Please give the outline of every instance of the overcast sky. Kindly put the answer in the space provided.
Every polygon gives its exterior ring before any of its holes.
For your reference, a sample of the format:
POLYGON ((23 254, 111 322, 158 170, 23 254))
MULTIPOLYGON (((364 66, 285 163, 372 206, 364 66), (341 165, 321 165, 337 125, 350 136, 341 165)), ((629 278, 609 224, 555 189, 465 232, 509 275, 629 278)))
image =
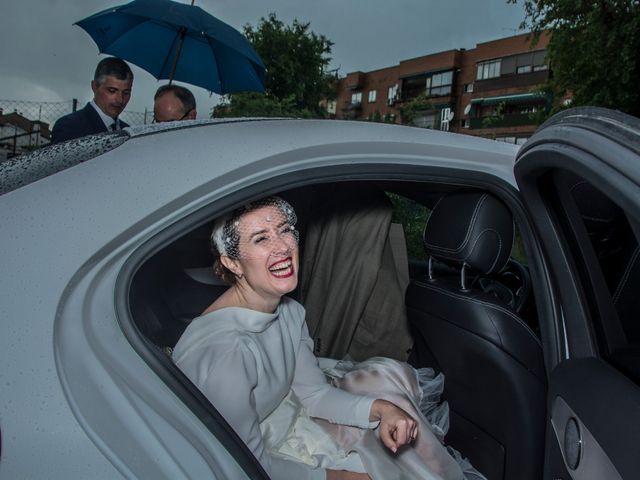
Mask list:
MULTIPOLYGON (((402 60, 455 48, 472 48, 479 43, 520 33, 517 29, 523 18, 522 2, 518 5, 507 4, 505 0, 195 0, 195 4, 239 30, 246 24, 257 25, 260 19, 273 11, 286 24, 295 19, 311 23, 310 29, 334 42, 331 67, 338 69, 341 76, 356 70, 368 71, 395 65, 402 60)), ((81 105, 92 98, 90 83, 97 62, 103 57, 88 34, 73 23, 106 8, 127 3, 118 0, 0 0, 0 99, 35 101, 66 101, 76 97, 81 105)), ((132 98, 126 110, 137 112, 152 108, 154 91, 166 81, 159 82, 145 71, 133 66, 135 78, 132 98)), ((205 117, 220 98, 198 87, 192 87, 198 103, 198 118, 205 117)))

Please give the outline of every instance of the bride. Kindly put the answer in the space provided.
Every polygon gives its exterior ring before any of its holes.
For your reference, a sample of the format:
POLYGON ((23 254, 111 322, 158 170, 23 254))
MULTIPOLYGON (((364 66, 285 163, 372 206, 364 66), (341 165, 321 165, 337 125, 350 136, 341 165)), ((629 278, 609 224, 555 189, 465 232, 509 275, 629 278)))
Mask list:
POLYGON ((258 459, 272 479, 362 479, 484 479, 454 451, 443 445, 437 431, 419 411, 437 379, 404 363, 380 357, 356 364, 340 363, 323 360, 326 371, 320 370, 306 326, 304 307, 286 295, 296 288, 298 281, 298 237, 294 209, 279 197, 270 197, 247 205, 218 220, 213 228, 212 243, 217 256, 213 270, 232 286, 189 325, 175 347, 172 355, 175 363, 214 405, 258 459))

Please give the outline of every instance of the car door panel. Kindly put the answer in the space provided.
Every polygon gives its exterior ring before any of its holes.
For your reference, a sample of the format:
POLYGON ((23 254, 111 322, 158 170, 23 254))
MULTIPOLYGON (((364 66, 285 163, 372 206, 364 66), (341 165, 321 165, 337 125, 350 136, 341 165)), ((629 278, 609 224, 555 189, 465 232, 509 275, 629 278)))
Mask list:
POLYGON ((548 449, 548 459, 545 478, 582 480, 595 479, 613 480, 637 477, 638 459, 631 446, 640 445, 640 391, 636 385, 604 362, 593 358, 566 360, 554 369, 550 378, 549 391, 551 422, 547 433, 548 449), (577 422, 574 427, 569 424, 573 421, 577 422))
POLYGON ((556 335, 554 344, 560 346, 549 367, 548 409, 544 478, 551 480, 624 479, 637 478, 640 459, 637 454, 637 446, 640 442, 640 377, 632 372, 640 370, 640 350, 622 327, 624 319, 616 304, 607 257, 603 252, 600 232, 590 224, 597 216, 589 217, 589 208, 597 209, 599 194, 614 206, 608 240, 619 251, 623 249, 623 237, 618 235, 621 223, 627 226, 627 238, 638 245, 638 236, 632 232, 640 217, 640 120, 604 109, 586 107, 568 110, 546 122, 521 150, 516 161, 515 175, 535 229, 542 244, 546 263, 551 273, 549 278, 556 293, 556 308, 547 310, 558 313, 552 318, 540 318, 541 326, 556 335), (576 194, 576 185, 593 187, 594 195, 579 200, 576 194))

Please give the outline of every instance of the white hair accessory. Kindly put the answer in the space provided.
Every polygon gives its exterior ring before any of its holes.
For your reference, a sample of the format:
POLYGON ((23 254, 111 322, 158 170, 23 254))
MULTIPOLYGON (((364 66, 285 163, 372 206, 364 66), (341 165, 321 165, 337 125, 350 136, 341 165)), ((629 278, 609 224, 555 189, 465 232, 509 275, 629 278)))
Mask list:
MULTIPOLYGON (((278 238, 297 244, 299 235, 295 228, 297 218, 292 206, 284 200, 278 197, 267 197, 267 198, 251 202, 216 220, 212 229, 211 241, 219 255, 234 258, 240 258, 241 218, 248 213, 266 207, 273 207, 280 211, 282 221, 276 221, 273 228, 277 228, 274 234, 266 234, 268 238, 263 239, 270 242, 278 238)), ((265 216, 265 221, 269 223, 276 219, 272 212, 265 216)))

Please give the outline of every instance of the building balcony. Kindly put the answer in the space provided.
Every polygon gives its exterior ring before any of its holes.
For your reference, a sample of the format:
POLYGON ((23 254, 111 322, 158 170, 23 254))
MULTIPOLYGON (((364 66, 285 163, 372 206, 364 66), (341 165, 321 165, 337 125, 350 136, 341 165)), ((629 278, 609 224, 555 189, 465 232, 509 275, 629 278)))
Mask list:
POLYGON ((470 121, 469 128, 472 129, 495 128, 508 127, 513 127, 535 125, 535 120, 531 118, 533 114, 525 113, 523 114, 506 114, 498 116, 490 116, 471 118, 470 121))
POLYGON ((543 70, 534 72, 522 74, 505 75, 500 77, 483 80, 476 80, 474 83, 474 93, 480 93, 516 87, 525 87, 535 85, 545 84, 549 76, 549 70, 543 70))
POLYGON ((361 111, 362 109, 362 102, 353 102, 347 101, 341 110, 346 111, 361 111))
POLYGON ((342 105, 340 109, 341 112, 340 117, 344 119, 357 119, 361 116, 362 112, 362 102, 354 103, 347 101, 342 105))
MULTIPOLYGON (((427 101, 432 103, 434 106, 443 105, 447 105, 455 102, 455 97, 450 93, 444 95, 434 95, 425 97, 427 101)), ((413 100, 419 96, 419 94, 407 94, 405 91, 396 101, 397 103, 402 104, 407 103, 413 100)))
POLYGON ((362 71, 359 71, 350 73, 346 76, 345 83, 347 88, 352 90, 356 89, 360 89, 364 85, 365 75, 362 71))

